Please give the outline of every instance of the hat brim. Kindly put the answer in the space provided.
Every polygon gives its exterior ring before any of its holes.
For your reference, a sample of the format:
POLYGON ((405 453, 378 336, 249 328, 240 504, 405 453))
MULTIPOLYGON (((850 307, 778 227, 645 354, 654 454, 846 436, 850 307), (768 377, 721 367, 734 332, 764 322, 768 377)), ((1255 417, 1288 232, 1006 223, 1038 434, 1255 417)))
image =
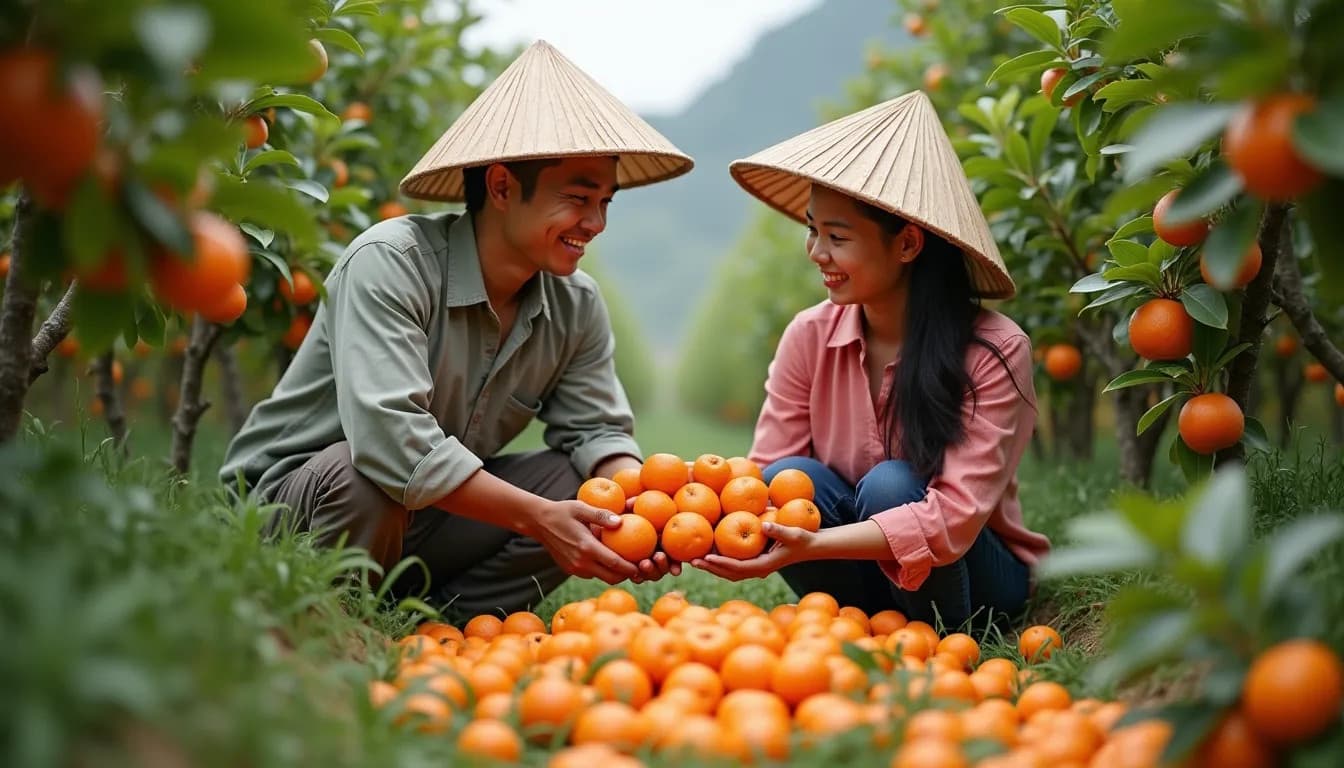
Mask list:
POLYGON ((633 151, 619 148, 587 148, 580 150, 560 150, 493 156, 463 157, 451 165, 439 166, 408 175, 400 184, 400 191, 405 196, 421 200, 443 202, 465 202, 465 185, 462 171, 467 168, 494 164, 535 160, 609 156, 618 157, 617 182, 621 189, 631 189, 676 178, 690 172, 695 164, 689 156, 672 152, 633 151))

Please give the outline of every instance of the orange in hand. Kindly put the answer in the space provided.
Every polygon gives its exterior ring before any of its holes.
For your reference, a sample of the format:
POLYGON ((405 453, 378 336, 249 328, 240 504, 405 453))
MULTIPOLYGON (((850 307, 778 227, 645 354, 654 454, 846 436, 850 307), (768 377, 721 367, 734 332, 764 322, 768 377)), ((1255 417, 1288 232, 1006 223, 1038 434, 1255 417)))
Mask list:
POLYGON ((656 532, 661 532, 671 517, 677 513, 677 505, 669 495, 659 490, 647 490, 636 496, 633 507, 633 513, 649 521, 656 532))
POLYGON ((674 494, 689 481, 689 472, 684 460, 678 456, 668 453, 655 453, 646 458, 641 468, 640 479, 645 489, 658 490, 670 496, 674 494))
POLYGON ((602 529, 601 542, 629 562, 637 563, 652 556, 657 547, 657 532, 648 520, 636 514, 620 514, 621 526, 615 529, 602 529))
POLYGON ((692 466, 692 481, 708 486, 716 494, 720 493, 729 480, 734 477, 733 469, 728 460, 715 454, 703 454, 696 459, 692 466))
POLYGON ((701 515, 693 512, 680 512, 668 520, 662 532, 661 541, 663 551, 675 561, 686 562, 704 556, 710 552, 715 542, 715 531, 710 521, 701 515))
POLYGON ((603 509, 616 514, 622 514, 625 510, 626 496, 622 487, 614 480, 602 477, 594 477, 585 481, 580 487, 577 494, 578 500, 598 509, 603 509))
POLYGON ((641 469, 636 467, 626 467, 616 472, 612 478, 623 489, 626 499, 634 498, 645 490, 640 479, 641 469))
POLYGON ((784 469, 777 473, 775 477, 769 482, 768 493, 770 502, 777 507, 783 507, 786 503, 795 499, 805 499, 811 502, 815 497, 815 490, 813 482, 805 472, 797 469, 784 469))
POLYGON ((798 527, 813 532, 819 531, 821 521, 821 515, 817 506, 809 499, 797 498, 782 504, 776 513, 774 522, 780 525, 798 527))
POLYGON ((698 514, 706 518, 711 525, 717 523, 722 513, 721 503, 717 492, 707 485, 697 482, 691 482, 679 489, 673 499, 678 512, 690 512, 698 514))
POLYGON ((763 481, 763 474, 761 468, 753 461, 744 457, 739 456, 732 457, 727 460, 732 472, 732 477, 750 476, 763 481))
POLYGON ((715 530, 715 544, 719 553, 725 556, 738 559, 749 559, 758 556, 764 549, 767 541, 762 529, 762 525, 756 514, 746 511, 734 511, 724 516, 715 530))
POLYGON ((735 478, 728 483, 720 494, 720 498, 723 510, 727 512, 745 511, 757 516, 765 512, 769 499, 769 489, 763 481, 755 477, 745 476, 735 478))

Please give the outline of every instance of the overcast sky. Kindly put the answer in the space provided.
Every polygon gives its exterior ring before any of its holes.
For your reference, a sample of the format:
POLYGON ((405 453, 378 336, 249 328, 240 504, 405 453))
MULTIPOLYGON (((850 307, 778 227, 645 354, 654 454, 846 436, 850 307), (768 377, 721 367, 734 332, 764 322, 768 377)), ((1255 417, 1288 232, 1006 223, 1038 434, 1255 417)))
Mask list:
POLYGON ((528 44, 541 37, 549 42, 627 105, 644 113, 665 113, 678 111, 743 56, 761 34, 817 6, 821 0, 476 0, 474 5, 486 20, 469 31, 468 44, 498 45, 517 42, 528 44))

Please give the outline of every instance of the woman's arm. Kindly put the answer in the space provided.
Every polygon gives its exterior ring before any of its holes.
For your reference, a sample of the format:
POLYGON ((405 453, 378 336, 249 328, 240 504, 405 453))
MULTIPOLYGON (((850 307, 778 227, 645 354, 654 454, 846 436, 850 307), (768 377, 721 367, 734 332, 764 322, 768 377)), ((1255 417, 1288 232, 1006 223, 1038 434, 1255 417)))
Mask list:
POLYGON ((810 560, 833 559, 878 561, 891 558, 890 546, 882 529, 872 519, 825 529, 813 533, 801 528, 768 523, 763 524, 763 532, 773 540, 775 544, 760 556, 745 561, 714 554, 692 561, 692 565, 726 579, 735 580, 765 576, 787 565, 810 560))
POLYGON ((795 317, 782 333, 775 355, 769 366, 765 384, 766 396, 756 425, 749 457, 763 468, 780 459, 791 456, 812 456, 810 417, 810 391, 818 341, 813 338, 809 328, 795 317))

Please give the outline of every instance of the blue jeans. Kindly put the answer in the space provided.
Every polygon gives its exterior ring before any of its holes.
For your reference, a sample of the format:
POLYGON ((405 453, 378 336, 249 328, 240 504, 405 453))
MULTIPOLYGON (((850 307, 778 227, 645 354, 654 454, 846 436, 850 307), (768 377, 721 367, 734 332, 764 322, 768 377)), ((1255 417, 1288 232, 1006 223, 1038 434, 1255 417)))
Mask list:
MULTIPOLYGON (((853 605, 870 614, 886 609, 896 609, 912 620, 920 620, 952 630, 963 627, 982 631, 991 622, 1007 622, 1021 615, 1029 595, 1029 571, 1025 564, 1012 554, 993 531, 985 526, 963 558, 953 563, 932 569, 924 583, 916 591, 901 590, 873 561, 821 560, 798 563, 782 569, 781 574, 798 596, 818 590, 833 595, 841 605, 853 605)), ((926 484, 906 461, 889 460, 876 465, 853 488, 831 468, 810 457, 788 457, 772 464, 763 471, 767 483, 782 470, 790 468, 803 470, 815 485, 815 501, 821 513, 823 529, 863 521, 880 512, 925 498, 926 484)))

